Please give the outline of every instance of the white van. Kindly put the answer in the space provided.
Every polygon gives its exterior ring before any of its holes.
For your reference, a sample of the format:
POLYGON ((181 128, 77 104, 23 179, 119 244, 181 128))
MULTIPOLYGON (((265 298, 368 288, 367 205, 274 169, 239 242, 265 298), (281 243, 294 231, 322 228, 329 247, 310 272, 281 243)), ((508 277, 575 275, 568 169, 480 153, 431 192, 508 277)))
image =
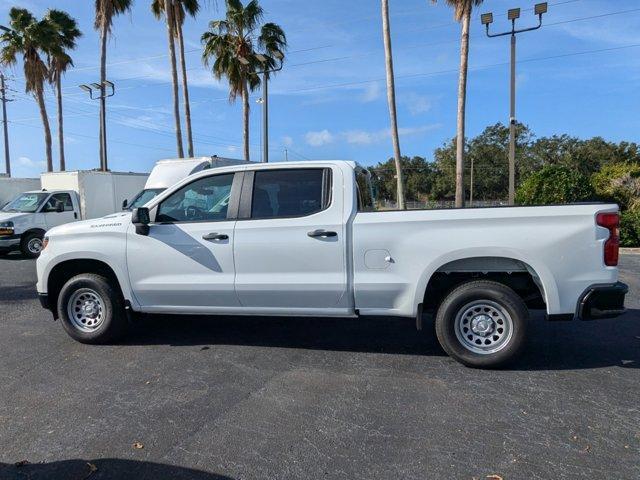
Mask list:
POLYGON ((19 249, 25 257, 36 258, 42 249, 42 240, 46 232, 53 227, 79 220, 97 218, 116 212, 123 200, 132 197, 147 181, 148 174, 92 171, 51 172, 41 174, 41 190, 32 190, 18 194, 0 210, 0 255, 19 249))
POLYGON ((122 210, 130 210, 144 205, 171 186, 190 175, 197 172, 213 168, 252 163, 244 160, 222 158, 215 156, 210 157, 185 158, 171 159, 165 159, 158 161, 152 170, 143 189, 133 198, 122 203, 122 210))

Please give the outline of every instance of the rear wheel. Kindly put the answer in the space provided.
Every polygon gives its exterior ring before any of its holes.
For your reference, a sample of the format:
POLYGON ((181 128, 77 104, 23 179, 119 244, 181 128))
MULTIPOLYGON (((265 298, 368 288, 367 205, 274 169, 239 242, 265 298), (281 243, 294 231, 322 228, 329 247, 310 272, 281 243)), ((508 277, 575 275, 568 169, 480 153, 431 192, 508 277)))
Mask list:
POLYGON ((528 310, 522 299, 510 288, 500 283, 489 281, 473 281, 458 286, 445 298, 438 310, 435 323, 437 337, 442 347, 451 357, 470 367, 489 368, 501 367, 514 360, 521 351, 524 343, 528 318, 528 310))
POLYGON ((21 241, 20 245, 20 249, 23 255, 28 258, 37 258, 40 254, 42 249, 43 243, 43 238, 42 234, 32 232, 24 235, 21 241))
POLYGON ((65 330, 71 337, 80 342, 94 344, 109 343, 122 336, 126 332, 127 323, 123 299, 117 288, 106 278, 100 275, 92 274, 81 274, 70 279, 63 287, 58 297, 57 311, 65 330))

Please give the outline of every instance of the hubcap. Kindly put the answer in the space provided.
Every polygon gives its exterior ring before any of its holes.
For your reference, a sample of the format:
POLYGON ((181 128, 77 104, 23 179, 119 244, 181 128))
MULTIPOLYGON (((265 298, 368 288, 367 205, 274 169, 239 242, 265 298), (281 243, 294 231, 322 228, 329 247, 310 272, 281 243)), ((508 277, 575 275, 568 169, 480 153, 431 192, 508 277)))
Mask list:
POLYGON ((513 321, 509 313, 502 305, 490 300, 477 300, 463 306, 458 312, 455 319, 455 333, 462 346, 472 352, 479 354, 491 354, 502 350, 510 342, 513 332, 513 321))
POLYGON ((74 327, 84 332, 91 332, 97 329, 102 323, 104 319, 104 301, 98 293, 91 289, 87 288, 77 290, 70 298, 67 307, 67 312, 70 320, 74 327))
POLYGON ((38 238, 34 238, 28 241, 27 247, 30 252, 34 254, 38 254, 41 252, 42 248, 42 240, 38 238))

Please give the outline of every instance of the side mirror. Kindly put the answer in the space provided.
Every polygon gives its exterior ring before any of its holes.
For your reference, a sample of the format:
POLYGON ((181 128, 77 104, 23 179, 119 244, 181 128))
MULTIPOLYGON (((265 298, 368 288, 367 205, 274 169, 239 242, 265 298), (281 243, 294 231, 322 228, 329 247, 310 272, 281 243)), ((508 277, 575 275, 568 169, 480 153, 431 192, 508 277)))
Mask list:
POLYGON ((55 210, 57 213, 61 213, 65 211, 65 206, 63 202, 62 201, 58 201, 56 204, 56 206, 55 210))
POLYGON ((126 210, 126 209, 128 205, 128 200, 126 199, 124 199, 122 203, 122 210, 126 210))
POLYGON ((143 235, 148 235, 149 231, 150 218, 149 209, 145 207, 139 207, 133 209, 132 214, 132 223, 136 228, 136 233, 143 235))

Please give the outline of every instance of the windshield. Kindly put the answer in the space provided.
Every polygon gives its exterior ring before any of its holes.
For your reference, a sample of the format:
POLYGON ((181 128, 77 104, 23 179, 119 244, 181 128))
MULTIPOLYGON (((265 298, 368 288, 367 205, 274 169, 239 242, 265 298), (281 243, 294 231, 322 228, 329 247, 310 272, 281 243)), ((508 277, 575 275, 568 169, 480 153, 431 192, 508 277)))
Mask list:
POLYGON ((158 188, 154 189, 147 189, 143 190, 133 198, 125 210, 131 210, 134 208, 140 207, 144 205, 161 193, 166 189, 163 188, 158 188))
POLYGON ((36 212, 49 195, 49 193, 22 193, 17 197, 2 208, 2 211, 7 212, 11 212, 32 213, 36 212))

